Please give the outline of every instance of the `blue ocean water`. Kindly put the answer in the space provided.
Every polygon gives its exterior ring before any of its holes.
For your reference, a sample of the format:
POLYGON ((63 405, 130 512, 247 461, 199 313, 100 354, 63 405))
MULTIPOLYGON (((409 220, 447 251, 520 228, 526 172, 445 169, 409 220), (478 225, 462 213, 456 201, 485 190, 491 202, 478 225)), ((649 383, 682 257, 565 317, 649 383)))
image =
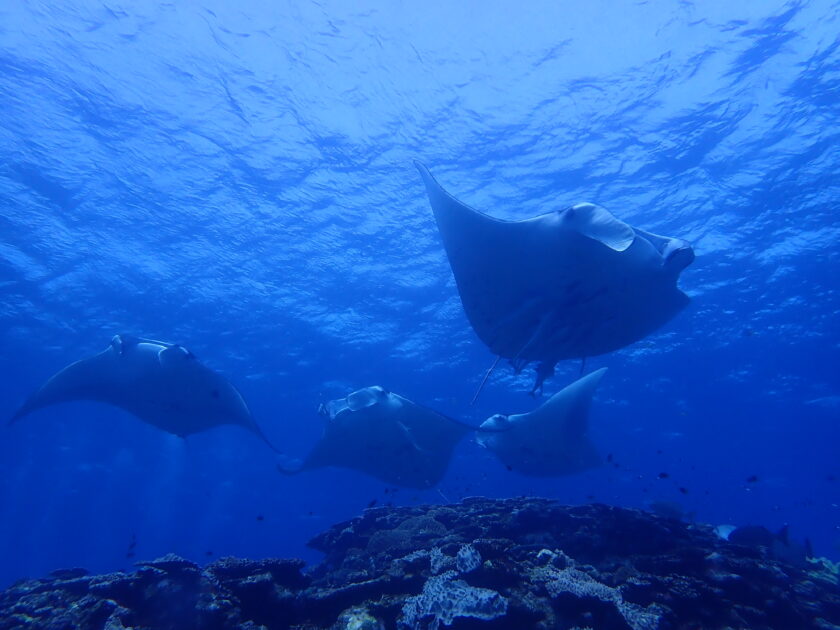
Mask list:
MULTIPOLYGON (((793 538, 810 538, 818 555, 840 556, 840 362, 838 275, 840 126, 840 3, 836 2, 482 2, 140 2, 80 0, 52 3, 31 1, 0 4, 0 416, 10 417, 30 392, 65 364, 104 349, 113 335, 123 333, 182 343, 239 387, 268 436, 289 454, 304 455, 321 433, 318 404, 373 383, 473 424, 495 413, 528 412, 539 403, 527 395, 534 375, 499 366, 475 406, 469 403, 493 357, 469 328, 414 160, 423 160, 453 195, 496 216, 514 220, 592 200, 635 226, 691 241, 698 256, 679 281, 693 303, 659 332, 620 351, 588 360, 587 369, 609 367, 591 411, 591 436, 605 460, 604 467, 554 480, 518 476, 468 439, 460 445, 445 480, 433 490, 397 490, 352 470, 324 469, 290 477, 277 473, 275 456, 253 434, 228 426, 181 440, 103 404, 77 403, 51 407, 0 431, 0 585, 69 565, 105 572, 171 551, 201 561, 224 555, 317 557, 303 545, 310 536, 372 504, 455 501, 464 496, 544 495, 569 503, 596 501, 635 507, 672 501, 704 523, 790 525, 793 538)), ((545 387, 549 395, 578 377, 580 364, 566 361, 545 387)))

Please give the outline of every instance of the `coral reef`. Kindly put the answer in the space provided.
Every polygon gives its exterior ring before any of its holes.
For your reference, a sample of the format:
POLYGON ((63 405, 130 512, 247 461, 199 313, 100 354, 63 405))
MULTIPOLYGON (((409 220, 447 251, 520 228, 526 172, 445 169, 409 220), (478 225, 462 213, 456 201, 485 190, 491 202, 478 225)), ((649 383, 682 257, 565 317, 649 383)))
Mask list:
POLYGON ((0 630, 88 628, 94 630, 146 629, 339 630, 523 628, 661 630, 688 628, 823 629, 840 627, 840 592, 835 564, 810 561, 804 567, 784 563, 761 548, 741 546, 719 538, 710 527, 677 521, 640 511, 600 505, 568 506, 533 498, 498 500, 475 498, 451 505, 367 509, 361 517, 336 525, 313 539, 310 545, 324 553, 324 561, 307 569, 300 560, 280 559, 248 560, 225 558, 203 567, 173 555, 139 564, 134 572, 92 576, 81 569, 61 569, 42 579, 21 581, 0 593, 0 630))
POLYGON ((473 587, 462 580, 454 579, 458 573, 450 570, 442 574, 431 577, 426 582, 420 595, 409 598, 403 607, 398 623, 400 628, 438 630, 441 621, 445 625, 451 625, 456 617, 468 617, 485 620, 489 620, 504 616, 507 611, 508 601, 498 593, 490 589, 473 587))

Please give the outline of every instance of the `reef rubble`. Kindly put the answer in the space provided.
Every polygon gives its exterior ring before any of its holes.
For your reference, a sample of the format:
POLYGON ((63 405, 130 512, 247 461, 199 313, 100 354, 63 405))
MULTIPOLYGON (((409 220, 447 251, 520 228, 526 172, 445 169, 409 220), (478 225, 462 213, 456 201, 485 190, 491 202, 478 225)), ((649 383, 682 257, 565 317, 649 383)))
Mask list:
POLYGON ((134 571, 92 576, 82 569, 61 569, 41 579, 21 581, 0 593, 0 629, 184 630, 272 630, 539 629, 667 630, 672 629, 821 629, 840 628, 840 588, 836 567, 825 561, 788 565, 760 547, 740 546, 719 538, 710 526, 691 524, 641 511, 601 505, 565 506, 549 500, 530 498, 503 499, 468 498, 457 504, 371 508, 357 518, 335 525, 309 542, 325 558, 312 568, 295 559, 221 559, 203 567, 174 555, 139 563, 134 571))

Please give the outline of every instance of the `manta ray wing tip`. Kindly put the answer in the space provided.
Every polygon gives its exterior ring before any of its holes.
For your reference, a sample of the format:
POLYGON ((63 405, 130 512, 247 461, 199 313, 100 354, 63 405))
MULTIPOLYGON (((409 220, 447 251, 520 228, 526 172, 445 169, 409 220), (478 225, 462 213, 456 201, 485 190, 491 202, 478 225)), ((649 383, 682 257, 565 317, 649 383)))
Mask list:
POLYGON ((428 183, 428 179, 429 180, 435 181, 430 171, 426 165, 422 162, 414 158, 413 163, 420 174, 425 183, 428 183))
POLYGON ((17 409, 11 417, 10 416, 5 425, 10 426, 15 424, 25 416, 28 412, 25 405, 17 409))

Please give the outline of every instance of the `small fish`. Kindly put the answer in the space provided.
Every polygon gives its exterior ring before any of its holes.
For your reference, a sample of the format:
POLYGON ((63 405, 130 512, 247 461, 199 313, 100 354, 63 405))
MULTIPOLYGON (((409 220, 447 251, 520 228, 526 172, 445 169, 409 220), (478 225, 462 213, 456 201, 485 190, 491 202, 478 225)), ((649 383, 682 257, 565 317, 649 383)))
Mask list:
POLYGON ((666 479, 670 476, 669 473, 665 472, 661 472, 656 476, 660 479, 666 479))
POLYGON ((264 521, 265 519, 263 515, 262 514, 258 514, 256 517, 256 520, 259 521, 264 521))
POLYGON ((748 483, 754 483, 758 482, 759 479, 757 475, 752 475, 748 477, 747 476, 746 481, 748 483))
POLYGON ((688 494, 688 489, 684 487, 679 487, 678 489, 680 493, 684 494, 688 494))
POLYGON ((367 507, 368 508, 372 508, 379 502, 375 498, 368 502, 367 507))

